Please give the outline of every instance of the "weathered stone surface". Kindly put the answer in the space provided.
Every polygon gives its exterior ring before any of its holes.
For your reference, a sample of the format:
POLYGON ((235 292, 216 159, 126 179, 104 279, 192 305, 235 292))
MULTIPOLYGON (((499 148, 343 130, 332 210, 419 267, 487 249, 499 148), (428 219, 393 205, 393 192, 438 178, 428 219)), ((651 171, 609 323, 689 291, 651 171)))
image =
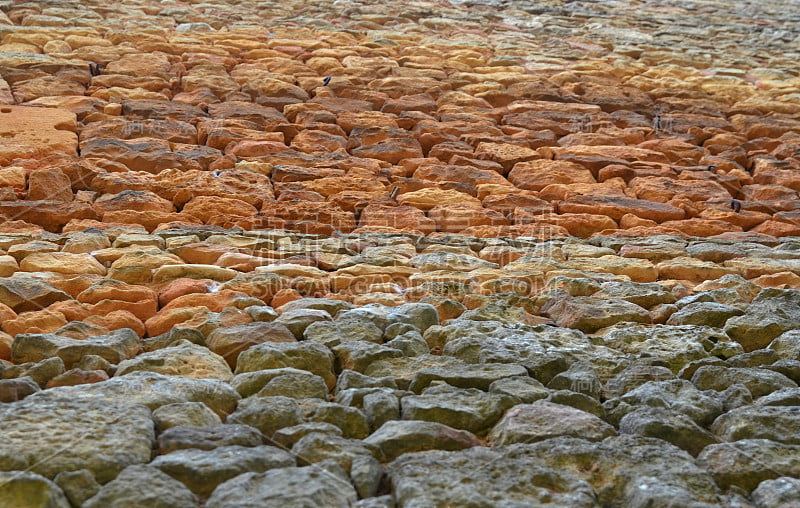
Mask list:
POLYGON ((430 451, 403 455, 386 468, 396 500, 401 505, 455 503, 461 505, 472 503, 495 505, 499 503, 517 503, 525 505, 541 505, 554 504, 568 506, 595 506, 597 502, 592 487, 586 482, 569 472, 556 470, 533 456, 516 456, 508 448, 490 448, 477 447, 458 452, 430 451))
POLYGON ((180 376, 198 379, 216 379, 227 381, 234 376, 229 367, 222 357, 201 346, 185 341, 172 346, 155 351, 141 354, 134 358, 120 362, 115 375, 121 376, 134 371, 150 371, 172 376, 180 376))
POLYGON ((50 478, 64 470, 85 469, 90 470, 99 481, 110 481, 127 466, 133 464, 144 464, 150 460, 150 451, 155 439, 154 429, 149 410, 143 406, 117 401, 71 396, 67 387, 47 390, 47 397, 31 398, 5 405, 0 410, 7 425, 1 430, 3 444, 0 450, 0 467, 6 471, 29 469, 34 472, 50 478), (36 432, 37 440, 31 440, 28 436, 31 431, 36 432), (93 437, 91 441, 85 439, 89 432, 93 437))
POLYGON ((104 485, 96 495, 85 502, 84 506, 95 508, 110 506, 151 506, 160 508, 173 507, 193 507, 198 505, 198 498, 181 483, 151 465, 133 465, 126 468, 112 481, 104 485))
POLYGON ((20 506, 66 508, 70 506, 68 498, 58 485, 38 474, 26 471, 0 472, 0 503, 9 506, 20 506))
POLYGON ((207 508, 244 507, 283 507, 289 505, 344 507, 356 502, 357 495, 345 472, 338 467, 332 470, 328 466, 311 466, 299 468, 279 468, 261 473, 245 473, 219 485, 211 495, 206 504, 207 508))
POLYGON ((117 363, 134 357, 141 349, 139 337, 131 329, 122 329, 103 336, 97 336, 82 340, 73 339, 52 334, 26 334, 17 336, 12 345, 12 359, 17 363, 29 361, 39 361, 46 358, 55 357, 61 358, 67 368, 71 368, 86 355, 93 355, 101 357, 112 363, 117 363))
POLYGON ((615 428, 593 415, 570 407, 543 401, 537 401, 532 404, 520 404, 509 409, 497 425, 493 428, 489 437, 494 444, 501 445, 517 443, 529 443, 561 436, 579 437, 594 441, 598 441, 610 436, 616 435, 615 428))
POLYGON ((800 460, 798 460, 798 444, 786 444, 766 439, 746 439, 732 442, 709 445, 697 458, 698 465, 709 471, 721 488, 736 486, 751 492, 761 481, 778 478, 782 475, 796 477, 800 468, 800 460), (743 460, 743 457, 753 458, 758 460, 743 460))
POLYGON ((187 449, 156 457, 150 464, 180 482, 201 498, 207 498, 219 484, 245 473, 262 473, 271 469, 295 466, 295 458, 285 450, 271 446, 244 447, 240 446, 224 446, 210 450, 187 449))
POLYGON ((335 377, 333 373, 333 354, 324 346, 311 342, 296 343, 290 342, 269 342, 253 346, 240 354, 235 373, 239 374, 261 370, 290 367, 308 371, 323 378, 330 389, 335 385, 335 377))
POLYGON ((160 452, 166 454, 179 450, 187 449, 212 450, 220 447, 237 446, 258 446, 262 444, 262 437, 258 430, 250 426, 232 423, 224 425, 216 423, 208 426, 176 426, 165 430, 158 436, 158 447, 160 452))

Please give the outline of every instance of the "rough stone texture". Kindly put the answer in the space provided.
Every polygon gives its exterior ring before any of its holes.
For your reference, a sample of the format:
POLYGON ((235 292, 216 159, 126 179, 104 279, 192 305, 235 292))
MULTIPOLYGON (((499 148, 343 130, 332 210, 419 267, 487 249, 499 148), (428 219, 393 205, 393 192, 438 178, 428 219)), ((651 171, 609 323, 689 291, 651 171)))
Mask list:
POLYGON ((97 494, 88 500, 83 506, 94 508, 118 506, 144 507, 151 506, 159 508, 174 507, 193 507, 198 505, 198 498, 180 482, 172 478, 155 467, 148 465, 134 465, 126 468, 113 480, 102 487, 97 494))
POLYGON ((597 417, 574 408, 544 401, 538 401, 531 404, 524 404, 515 406, 508 410, 500 421, 493 428, 489 437, 494 444, 501 445, 517 443, 531 443, 561 436, 579 437, 590 440, 598 441, 610 436, 617 435, 615 429, 597 417))
MULTIPOLYGON (((326 457, 341 463, 350 489, 341 497, 314 499, 314 505, 748 506, 787 503, 780 494, 799 474, 778 459, 795 452, 800 356, 800 229, 798 19, 784 1, 522 2, 517 0, 419 1, 394 10, 375 0, 328 2, 122 2, 111 9, 93 0, 73 3, 3 2, 0 8, 0 390, 3 409, 42 406, 40 418, 74 430, 82 426, 79 411, 47 413, 52 404, 98 404, 87 412, 99 423, 140 408, 161 433, 158 451, 263 445, 267 437, 289 446, 312 441, 322 466, 337 470, 326 457), (369 434, 408 416, 483 433, 509 415, 510 405, 560 408, 536 429, 568 434, 531 444, 486 451, 518 465, 494 470, 498 477, 532 466, 528 490, 475 474, 474 483, 401 492, 376 457, 364 452, 369 434), (740 445, 768 440, 783 451, 759 445, 773 472, 709 445, 709 432, 740 445), (579 440, 584 426, 600 431, 579 440)), ((101 478, 56 460, 48 473, 77 507, 126 465, 148 460, 120 460, 101 478)), ((23 435, 7 455, 26 464, 25 450, 42 451, 41 428, 3 425, 3 432, 23 435)), ((469 459, 435 477, 464 478, 478 459, 469 459)), ((120 451, 142 439, 119 431, 120 451)))
POLYGON ((39 474, 27 471, 0 472, 0 502, 5 506, 20 506, 42 508, 70 508, 70 502, 59 486, 39 474))
POLYGON ((295 466, 295 458, 286 451, 270 446, 243 447, 239 446, 223 446, 209 451, 194 449, 181 450, 157 457, 150 464, 179 481, 201 498, 207 498, 218 485, 241 474, 252 472, 260 473, 271 469, 295 466))
POLYGON ((92 397, 74 397, 64 388, 48 390, 47 398, 32 398, 4 405, 0 409, 5 425, 1 428, 0 468, 6 471, 29 469, 34 472, 50 478, 65 470, 88 469, 101 482, 111 480, 128 465, 148 463, 155 438, 154 428, 149 411, 146 407, 129 403, 96 399, 92 397), (31 434, 38 436, 35 440, 29 439, 31 434))
POLYGON ((463 505, 472 504, 490 506, 499 504, 553 506, 596 506, 597 502, 591 485, 569 472, 561 472, 532 456, 514 457, 502 448, 495 449, 479 447, 459 452, 430 451, 405 455, 390 464, 387 470, 396 502, 401 506, 454 504, 463 505))
POLYGON ((207 508, 236 507, 240 508, 259 507, 311 506, 347 507, 356 501, 357 495, 345 472, 337 467, 309 466, 300 468, 280 468, 261 473, 246 473, 224 483, 217 487, 206 503, 207 508))

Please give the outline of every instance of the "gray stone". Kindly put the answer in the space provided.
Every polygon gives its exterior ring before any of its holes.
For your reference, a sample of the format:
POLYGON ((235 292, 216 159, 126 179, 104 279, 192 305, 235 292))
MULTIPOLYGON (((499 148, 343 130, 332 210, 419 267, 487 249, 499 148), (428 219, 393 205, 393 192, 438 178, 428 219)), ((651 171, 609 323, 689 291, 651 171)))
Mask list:
POLYGON ((351 506, 354 508, 395 508, 395 504, 394 499, 391 495, 386 495, 382 496, 361 499, 351 506))
POLYGON ((254 305, 246 308, 245 310, 254 322, 271 322, 275 320, 278 316, 278 314, 272 307, 264 305, 254 305))
POLYGON ((181 402, 202 402, 218 415, 224 417, 233 412, 241 396, 229 385, 219 380, 191 379, 175 376, 168 376, 146 371, 140 371, 117 377, 101 383, 87 384, 70 387, 59 387, 38 392, 28 398, 42 401, 65 398, 78 398, 105 401, 123 405, 140 404, 154 410, 164 405, 181 402))
POLYGON ((610 399, 621 396, 630 391, 650 381, 661 381, 676 378, 671 370, 665 367, 654 365, 634 364, 620 372, 611 379, 607 381, 603 387, 603 394, 606 399, 610 399))
POLYGON ((790 330, 774 338, 769 344, 769 349, 776 351, 782 358, 790 360, 800 360, 800 330, 790 330))
POLYGON ((241 474, 251 472, 260 473, 272 469, 296 466, 295 457, 285 450, 271 446, 256 446, 252 447, 236 446, 224 446, 209 450, 193 449, 179 450, 155 458, 150 464, 179 481, 201 498, 207 498, 218 485, 241 474))
POLYGON ((380 344, 362 341, 352 341, 338 344, 332 348, 336 358, 336 364, 337 370, 351 370, 361 373, 365 372, 371 367, 373 363, 394 358, 400 358, 404 356, 400 350, 380 344))
POLYGON ((406 396, 401 401, 401 411, 403 419, 412 420, 421 420, 441 423, 455 428, 469 431, 476 434, 487 432, 503 415, 504 411, 513 405, 513 399, 503 395, 484 392, 475 388, 459 389, 443 383, 431 385, 420 396, 406 396))
POLYGON ((84 469, 89 470, 100 482, 109 481, 128 465, 148 462, 155 439, 154 426, 148 409, 140 405, 125 404, 88 397, 74 397, 65 389, 46 390, 48 397, 29 397, 24 400, 0 406, 0 465, 0 470, 27 470, 52 478, 61 471, 84 469))
POLYGON ((319 344, 307 341, 296 343, 263 343, 251 347, 239 355, 235 374, 249 372, 290 367, 311 372, 323 378, 328 388, 335 387, 336 378, 333 372, 333 355, 329 349, 319 344))
POLYGON ((405 357, 418 356, 430 353, 430 350, 428 345, 419 332, 415 330, 411 330, 390 340, 385 343, 386 346, 400 350, 405 357))
POLYGON ((158 431, 162 432, 170 428, 178 426, 187 426, 202 427, 222 424, 220 417, 204 404, 199 402, 184 402, 182 403, 169 404, 160 407, 153 411, 152 416, 158 431))
POLYGON ((158 438, 158 444, 160 452, 166 454, 177 450, 190 449, 212 450, 219 447, 232 446, 257 446, 262 444, 262 435, 255 427, 233 423, 204 426, 177 426, 169 428, 160 434, 158 438))
POLYGON ((380 462, 375 458, 371 456, 358 456, 353 458, 349 473, 352 482, 360 498, 368 498, 376 495, 381 485, 381 481, 384 475, 384 470, 380 462))
POLYGON ((735 441, 747 439, 768 439, 778 442, 789 444, 800 444, 800 406, 746 406, 731 410, 717 418, 710 427, 711 431, 723 441, 735 441))
POLYGON ((606 346, 630 355, 655 357, 664 360, 675 374, 689 362, 712 356, 727 358, 743 352, 740 345, 731 341, 725 333, 712 327, 691 325, 674 326, 657 325, 650 327, 632 326, 608 332, 603 339, 606 346))
POLYGON ((800 406, 800 388, 785 388, 773 392, 768 395, 759 398, 755 402, 756 405, 763 406, 800 406))
POLYGON ((317 342, 328 347, 336 346, 342 342, 355 341, 365 341, 380 344, 383 340, 383 331, 370 321, 359 321, 354 318, 332 321, 318 321, 311 324, 304 330, 304 339, 317 342))
POLYGON ((439 319, 438 312, 433 305, 425 303, 407 303, 393 308, 385 315, 389 324, 394 323, 406 323, 414 326, 422 335, 431 326, 439 324, 439 319))
POLYGON ((16 363, 31 362, 37 362, 47 358, 58 357, 63 361, 66 369, 71 369, 86 355, 94 355, 99 356, 114 364, 135 357, 141 349, 139 337, 133 330, 126 328, 112 331, 107 335, 96 336, 85 339, 74 339, 53 334, 20 334, 16 336, 12 345, 12 362, 16 363))
POLYGON ((464 366, 465 362, 453 357, 442 355, 422 355, 414 357, 402 357, 378 360, 373 362, 365 369, 364 374, 373 377, 392 377, 395 381, 399 389, 406 390, 410 385, 414 377, 419 372, 427 369, 438 368, 447 368, 464 366))
POLYGON ((735 306, 712 302, 699 302, 687 305, 683 307, 675 313, 670 316, 666 323, 668 325, 702 325, 720 328, 731 318, 745 313, 735 306))
POLYGON ((800 385, 800 360, 787 360, 783 359, 764 367, 765 369, 780 373, 800 385))
POLYGON ((290 311, 311 309, 324 311, 330 316, 335 317, 341 312, 350 310, 355 307, 351 304, 343 300, 324 298, 303 298, 286 303, 276 310, 282 315, 290 311))
POLYGON ((463 388, 475 388, 485 391, 489 390, 490 385, 498 380, 515 377, 527 376, 527 370, 519 365, 499 363, 483 363, 479 364, 472 364, 456 365, 448 367, 435 367, 421 370, 416 372, 408 389, 419 394, 434 381, 443 381, 452 386, 463 388))
POLYGON ((577 329, 588 334, 620 322, 651 323, 653 319, 646 309, 622 299, 599 299, 592 297, 568 297, 546 301, 542 307, 541 311, 553 319, 558 326, 577 329))
POLYGON ((582 361, 573 363, 566 371, 560 373, 553 377, 546 387, 551 390, 568 390, 579 393, 582 393, 599 400, 601 393, 602 385, 600 380, 591 364, 582 361))
POLYGON ((307 399, 301 402, 305 419, 309 421, 330 423, 337 426, 342 430, 344 437, 349 438, 361 439, 367 436, 370 431, 370 425, 367 416, 358 408, 331 402, 323 402, 307 399))
POLYGON ((283 312, 274 322, 276 324, 281 324, 287 327, 292 333, 297 340, 302 340, 306 329, 314 323, 318 322, 333 321, 331 316, 327 311, 308 308, 308 309, 299 308, 283 312))
POLYGON ((384 332, 383 340, 390 341, 400 335, 413 331, 418 331, 415 326, 405 323, 397 322, 387 326, 384 332))
POLYGON ((7 379, 29 377, 41 388, 45 388, 49 381, 65 372, 64 362, 58 357, 51 357, 34 363, 30 362, 17 365, 10 366, 2 370, 2 376, 7 379))
POLYGON ((224 483, 217 487, 206 503, 206 508, 285 508, 291 506, 298 506, 340 508, 349 508, 357 499, 357 494, 344 471, 326 466, 315 465, 307 467, 275 469, 261 473, 246 473, 224 483))
POLYGON ((25 376, 20 378, 8 379, 4 379, 0 380, 0 402, 5 403, 18 401, 36 392, 40 391, 39 385, 29 376, 25 376))
POLYGON ((181 341, 171 346, 151 352, 142 353, 133 358, 122 361, 118 365, 115 376, 120 376, 137 371, 147 371, 159 373, 165 375, 179 376, 198 379, 217 379, 223 381, 229 381, 233 376, 231 369, 223 357, 211 351, 207 348, 187 341, 181 341))
POLYGON ((610 436, 616 435, 616 430, 611 426, 596 416, 574 408, 540 400, 530 404, 522 404, 512 407, 494 427, 489 435, 490 441, 496 445, 503 445, 517 443, 531 443, 561 436, 568 436, 579 437, 594 441, 598 441, 610 436))
POLYGON ((569 390, 556 390, 550 392, 548 396, 544 399, 548 402, 572 407, 604 419, 606 415, 602 405, 599 400, 583 393, 574 392, 569 390))
POLYGON ((719 486, 725 490, 733 486, 741 488, 748 492, 754 490, 759 483, 765 480, 786 476, 796 477, 800 476, 800 445, 795 445, 776 442, 768 439, 748 439, 727 443, 713 444, 704 449, 697 458, 697 464, 712 475, 719 486))
POLYGON ((362 307, 358 307, 350 310, 342 311, 336 315, 336 321, 340 321, 351 320, 359 322, 370 322, 383 332, 390 323, 386 317, 386 312, 384 307, 377 304, 371 304, 362 307))
POLYGON ((689 381, 678 379, 662 381, 650 381, 620 397, 606 401, 603 405, 606 411, 608 421, 614 425, 618 425, 623 416, 635 408, 640 406, 665 408, 681 412, 685 414, 702 427, 709 425, 723 412, 723 400, 716 392, 703 392, 699 390, 689 381))
POLYGON ((788 331, 798 329, 800 321, 800 290, 769 288, 764 288, 752 302, 744 315, 732 318, 726 323, 725 331, 729 336, 742 345, 745 351, 751 351, 767 347, 773 339, 788 331))
POLYGON ((445 326, 433 327, 425 334, 426 341, 432 345, 443 345, 443 355, 453 356, 467 363, 494 363, 517 364, 526 368, 531 376, 543 383, 547 383, 557 374, 567 369, 569 364, 577 358, 583 359, 598 358, 602 355, 582 331, 558 327, 521 325, 506 325, 495 322, 472 322, 468 327, 461 322, 445 326))
POLYGON ((591 296, 598 299, 621 299, 647 309, 660 304, 672 304, 677 300, 670 290, 661 284, 653 283, 641 283, 624 281, 612 281, 602 283, 599 291, 593 293, 591 296))
POLYGON ((436 251, 418 255, 411 258, 411 265, 425 272, 440 270, 469 271, 481 268, 497 268, 500 266, 495 263, 489 262, 474 256, 444 251, 436 251))
POLYGON ((338 427, 332 424, 323 422, 309 422, 283 428, 275 432, 270 442, 285 449, 291 449, 297 441, 306 435, 313 433, 329 434, 336 436, 342 436, 342 430, 338 427))
POLYGON ((70 503, 64 493, 59 486, 41 475, 28 471, 10 471, 8 472, 0 472, 0 505, 8 507, 41 508, 70 508, 70 503))
POLYGON ((767 480, 761 483, 752 493, 752 498, 758 508, 786 508, 800 506, 800 478, 781 477, 773 480, 767 480))
POLYGON ((758 367, 769 365, 781 359, 780 355, 775 350, 769 349, 762 349, 737 355, 728 359, 727 362, 731 367, 746 368, 758 367))
POLYGON ((302 422, 300 408, 295 400, 287 397, 277 396, 275 397, 250 397, 242 400, 235 411, 228 418, 227 423, 238 423, 255 427, 268 439, 279 429, 296 425, 302 422))
POLYGON ((404 453, 418 452, 429 450, 441 450, 454 451, 480 445, 478 438, 470 432, 453 428, 437 422, 409 420, 398 420, 387 422, 372 434, 364 440, 364 442, 378 447, 387 462, 391 462, 404 453))
POLYGON ((594 507, 598 504, 591 486, 573 474, 558 467, 548 465, 534 455, 516 456, 509 454, 509 448, 495 448, 474 447, 461 451, 427 451, 402 455, 387 466, 387 473, 397 506, 448 506, 493 507, 531 506, 594 507))
POLYGON ((759 397, 784 388, 796 388, 797 384, 779 373, 765 369, 704 366, 698 369, 692 377, 692 382, 699 390, 713 390, 722 391, 734 384, 743 384, 754 397, 759 397))
POLYGON ((640 407, 624 416, 619 424, 619 434, 633 434, 648 437, 658 438, 671 443, 687 451, 694 456, 698 455, 706 446, 718 442, 713 435, 682 413, 661 408, 654 408, 640 407))
POLYGON ((247 388, 251 388, 263 381, 263 385, 255 395, 259 397, 276 396, 285 396, 298 399, 311 398, 327 399, 328 389, 324 379, 307 371, 290 368, 285 368, 241 374, 240 376, 247 376, 251 374, 262 374, 256 383, 251 382, 247 388), (263 373, 271 373, 266 375, 263 373))
POLYGON ((370 425, 370 429, 374 430, 380 427, 385 423, 389 421, 399 419, 401 414, 399 398, 391 393, 387 393, 383 391, 377 391, 364 395, 362 403, 362 409, 367 417, 370 425))
POLYGON ((54 482, 61 488, 68 499, 73 506, 81 506, 90 498, 97 494, 100 490, 101 486, 95 479, 91 472, 84 469, 73 471, 64 471, 55 475, 54 482))
POLYGON ((196 496, 181 483, 151 465, 133 465, 126 468, 113 480, 105 484, 96 495, 89 499, 82 507, 87 508, 147 508, 182 508, 199 507, 199 502, 196 496))
MULTIPOLYGON (((530 444, 508 446, 508 455, 516 457, 534 457, 564 474, 573 474, 593 485, 599 506, 623 507, 628 505, 630 493, 625 491, 633 485, 641 485, 642 478, 655 478, 661 486, 670 486, 676 499, 693 501, 679 506, 693 506, 697 503, 717 504, 719 490, 711 475, 696 465, 693 457, 683 450, 662 440, 630 435, 622 435, 595 442, 569 437, 561 437, 530 444)), ((664 499, 662 488, 651 491, 640 491, 637 496, 638 506, 671 506, 668 499, 664 499)))
POLYGON ((382 387, 386 387, 396 389, 397 385, 393 378, 387 376, 379 378, 375 378, 368 376, 356 371, 347 369, 342 371, 338 376, 335 391, 336 394, 344 390, 361 388, 382 387))
POLYGON ((545 386, 535 379, 526 375, 503 378, 492 382, 487 390, 491 393, 495 393, 512 397, 515 403, 531 403, 541 399, 547 398, 549 392, 545 386))
POLYGON ((298 440, 292 448, 292 452, 297 458, 299 465, 308 465, 329 460, 336 462, 341 468, 349 474, 354 459, 358 457, 373 457, 379 456, 379 449, 363 441, 325 433, 309 433, 298 440))
POLYGON ((719 393, 721 399, 723 403, 723 413, 740 407, 749 406, 753 403, 753 399, 752 395, 746 386, 739 383, 731 384, 727 389, 719 393))

